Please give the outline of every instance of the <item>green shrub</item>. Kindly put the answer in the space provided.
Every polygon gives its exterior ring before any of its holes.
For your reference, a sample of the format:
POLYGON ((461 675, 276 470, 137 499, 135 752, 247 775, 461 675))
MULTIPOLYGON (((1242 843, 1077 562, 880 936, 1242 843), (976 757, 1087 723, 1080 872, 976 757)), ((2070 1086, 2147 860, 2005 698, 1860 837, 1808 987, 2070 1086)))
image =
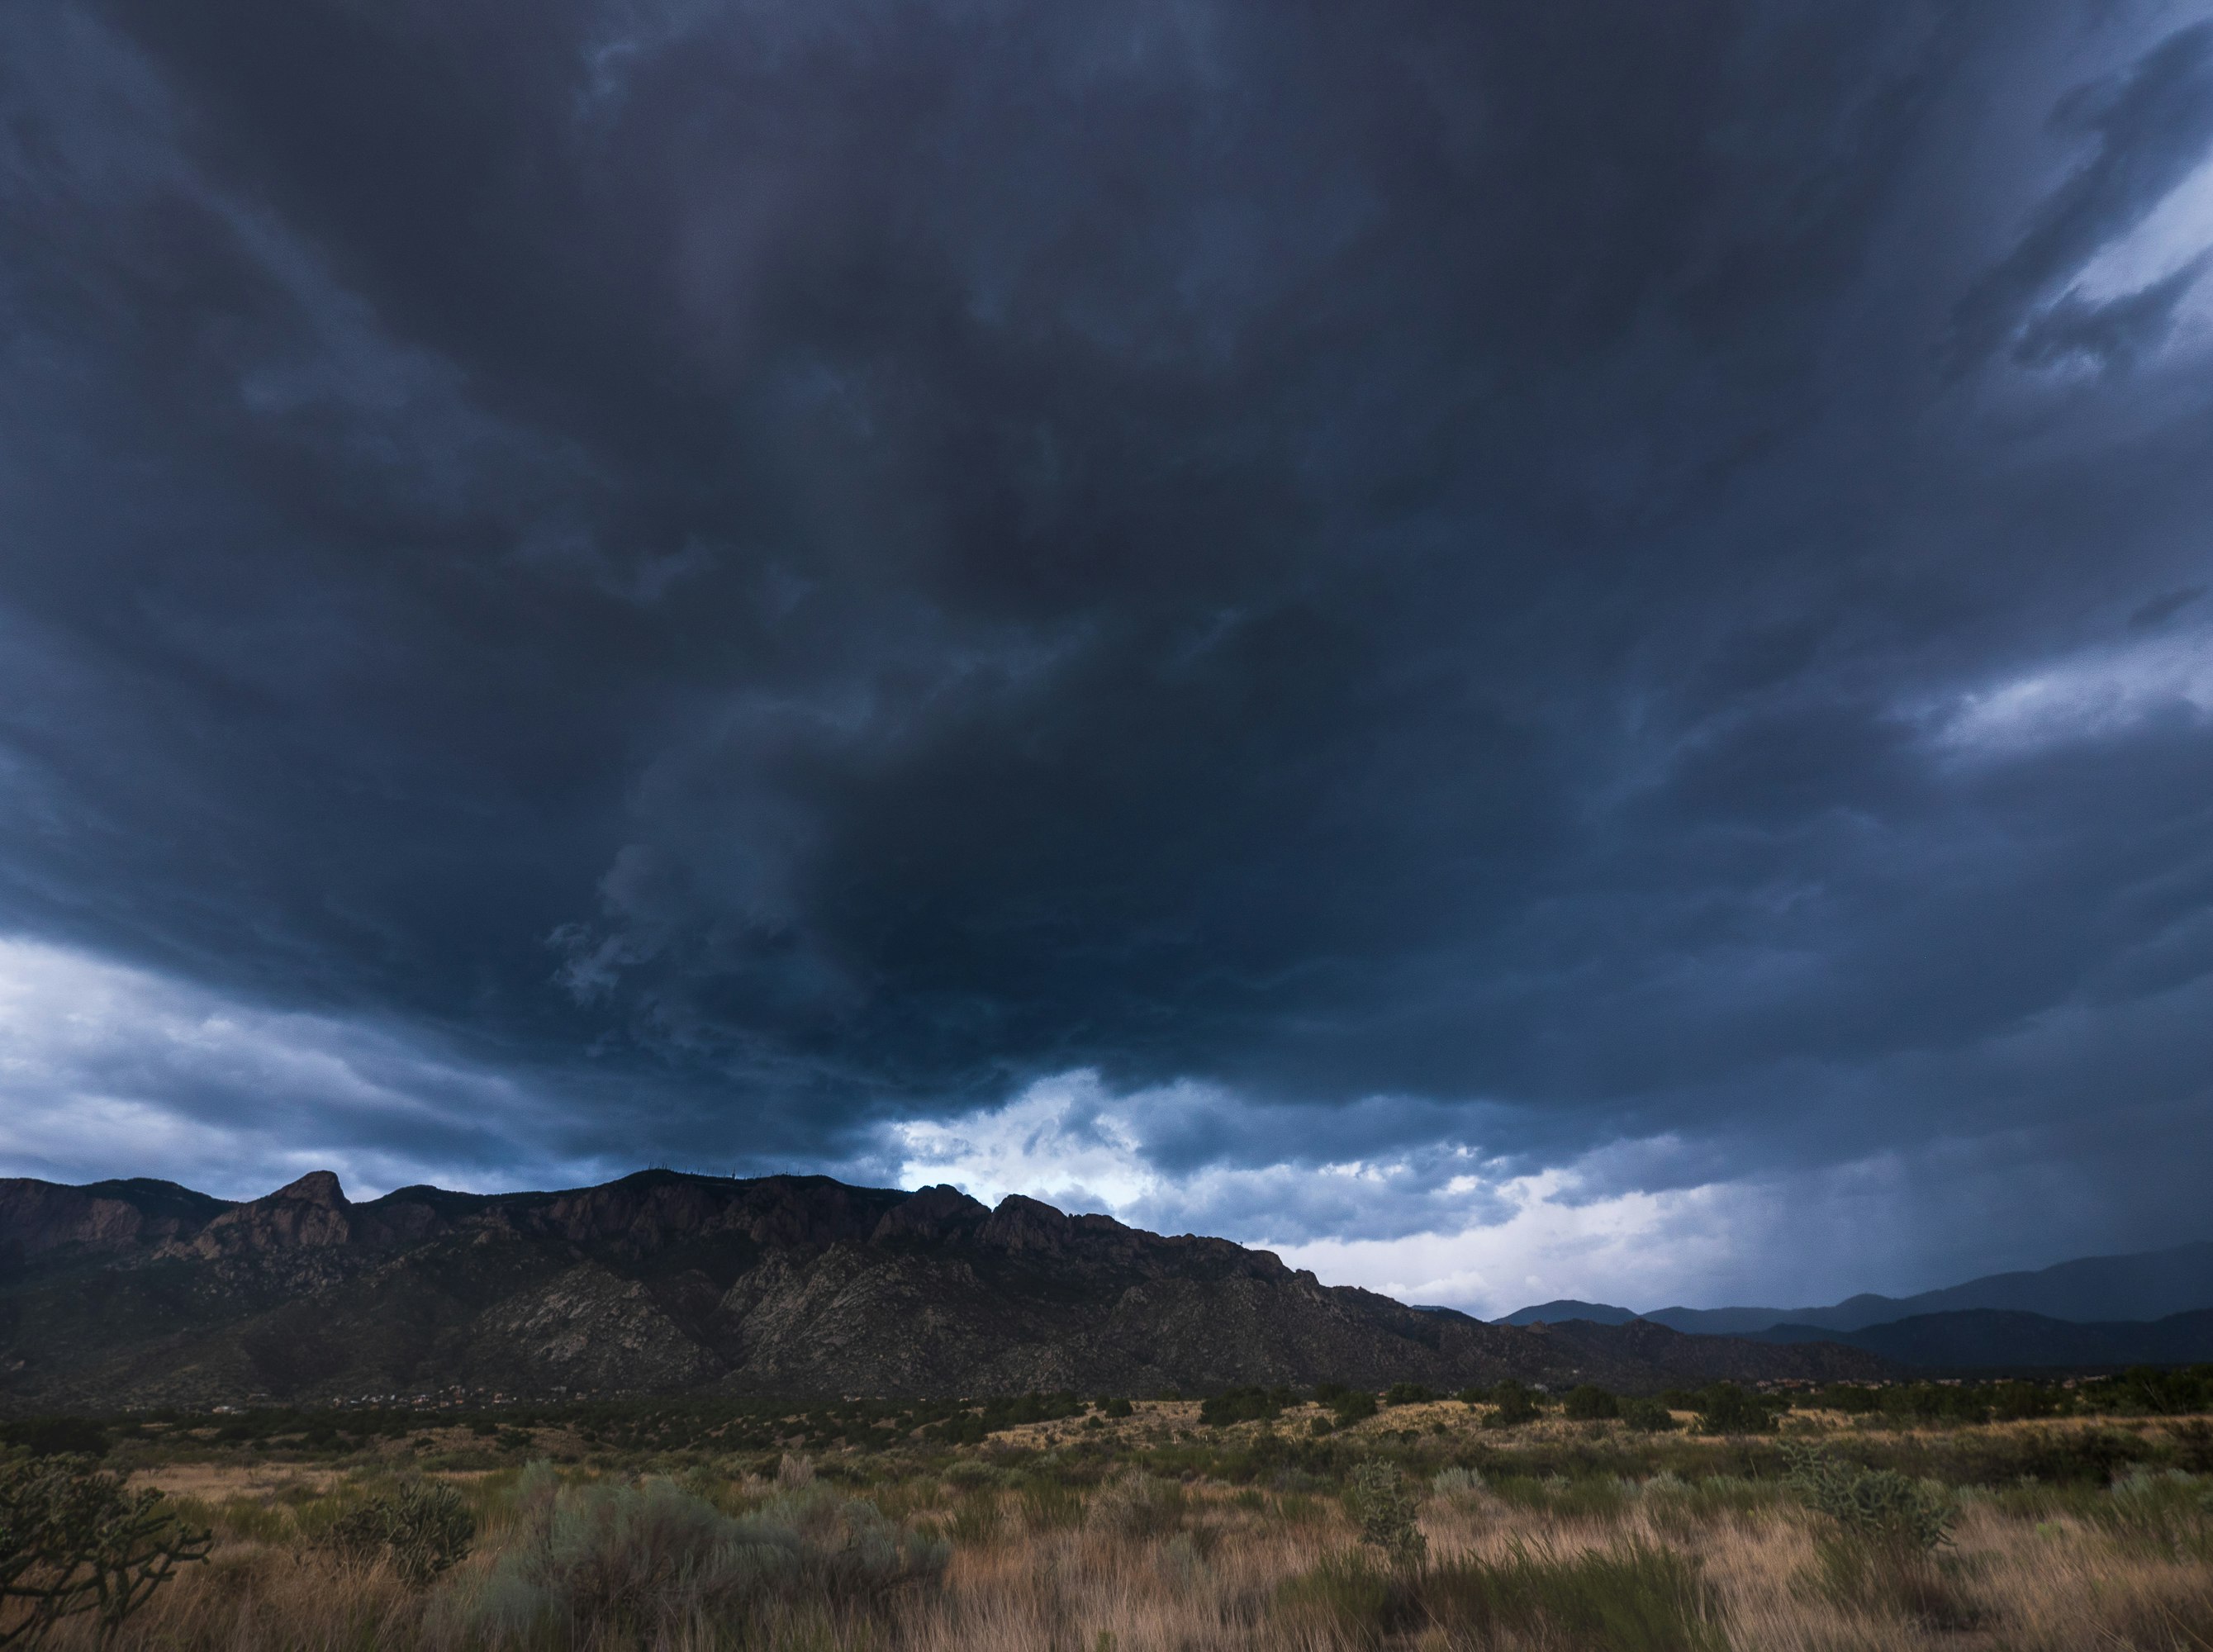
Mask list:
POLYGON ((1316 1399, 1331 1411, 1339 1426, 1376 1416, 1378 1408, 1375 1394, 1368 1391, 1355 1389, 1336 1383, 1325 1383, 1316 1390, 1316 1399))
POLYGON ((1613 1419, 1619 1415, 1619 1407, 1615 1397, 1610 1391, 1593 1384, 1581 1384, 1569 1391, 1564 1400, 1563 1414, 1570 1420, 1588 1421, 1613 1419))
POLYGON ((1288 1388, 1270 1389, 1253 1386, 1234 1387, 1210 1397, 1202 1403, 1199 1419, 1204 1425, 1217 1427, 1246 1421, 1273 1420, 1294 1399, 1288 1388))
POLYGON ((1399 1382, 1389 1386, 1381 1397, 1381 1405, 1387 1407, 1430 1402, 1437 1399, 1438 1395, 1425 1385, 1413 1382, 1399 1382))
POLYGON ((204 1559, 211 1539, 207 1533, 188 1527, 164 1507, 160 1491, 127 1492, 121 1476, 98 1472, 82 1458, 0 1461, 0 1643, 39 1642, 57 1622, 87 1612, 98 1617, 103 1644, 180 1567, 204 1559))
POLYGON ((949 1445, 979 1444, 988 1436, 991 1430, 983 1417, 974 1412, 962 1411, 924 1431, 924 1437, 931 1442, 949 1445))
POLYGON ((1134 1409, 1132 1404, 1128 1399, 1117 1397, 1105 1399, 1099 1407, 1100 1413, 1110 1418, 1126 1418, 1133 1416, 1134 1409))
POLYGON ((1571 1478, 1557 1474, 1541 1478, 1526 1475, 1498 1475, 1491 1481, 1491 1489, 1503 1503, 1564 1518, 1618 1519, 1625 1513, 1630 1494, 1624 1483, 1612 1477, 1587 1473, 1571 1478))
POLYGON ((1733 1383, 1722 1382, 1708 1388, 1700 1398, 1697 1427, 1701 1433, 1718 1435, 1773 1432, 1777 1425, 1777 1417, 1755 1396, 1733 1383))
POLYGON ((1427 1541, 1417 1525, 1417 1504, 1400 1470, 1390 1462, 1370 1459, 1355 1467, 1344 1500, 1346 1513, 1360 1533, 1362 1540, 1381 1551, 1393 1565, 1405 1570, 1418 1567, 1426 1555, 1427 1541))
POLYGON ((2176 1466, 2185 1472, 2198 1475, 2213 1474, 2213 1426, 2200 1418, 2170 1423, 2167 1431, 2176 1466))
POLYGON ((1619 1410, 1620 1419, 1629 1428, 1641 1432, 1654 1433, 1673 1430, 1677 1425, 1667 1406, 1660 1399, 1647 1398, 1633 1398, 1619 1402, 1619 1410))
POLYGON ((1958 1510, 1951 1493, 1936 1482, 1911 1479, 1893 1470, 1869 1468, 1838 1458, 1820 1446, 1787 1442, 1781 1447, 1786 1465, 1785 1485, 1809 1507, 1838 1521, 1850 1535, 1869 1541, 1928 1553, 1947 1542, 1958 1510))
POLYGON ((2085 1512, 2090 1522, 2110 1533, 2123 1548, 2149 1557, 2213 1562, 2213 1529, 2209 1529, 2207 1516, 2213 1514, 2213 1489, 2194 1475, 2173 1470, 2161 1472, 2139 1467, 2114 1484, 2109 1494, 2096 1497, 2085 1512))
POLYGON ((460 1492, 451 1485, 436 1481, 405 1484, 391 1494, 373 1497, 340 1515, 331 1525, 324 1540, 327 1549, 349 1560, 365 1564, 388 1558, 396 1575, 409 1587, 423 1588, 467 1555, 476 1533, 475 1517, 460 1492))
POLYGON ((1484 1426, 1491 1428, 1512 1427, 1533 1420, 1540 1414, 1531 1392, 1516 1380, 1503 1379, 1490 1393, 1494 1410, 1484 1418, 1484 1426))
POLYGON ((30 1455, 42 1457, 70 1455, 104 1458, 112 1448, 108 1432, 98 1423, 88 1419, 70 1417, 27 1418, 0 1423, 0 1446, 16 1448, 30 1455))

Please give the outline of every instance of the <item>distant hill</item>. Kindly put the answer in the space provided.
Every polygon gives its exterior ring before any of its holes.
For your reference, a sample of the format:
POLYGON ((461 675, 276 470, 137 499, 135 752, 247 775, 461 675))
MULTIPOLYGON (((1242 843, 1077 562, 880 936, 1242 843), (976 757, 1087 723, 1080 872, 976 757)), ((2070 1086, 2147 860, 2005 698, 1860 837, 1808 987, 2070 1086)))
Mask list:
POLYGON ((1553 1385, 1589 1381, 1631 1393, 1701 1380, 1879 1377, 1893 1369, 1875 1355, 1831 1344, 1690 1337, 1653 1325, 1503 1327, 1339 1286, 1222 1239, 1161 1236, 1015 1197, 991 1210, 949 1186, 906 1192, 796 1176, 741 1180, 651 1171, 594 1188, 481 1196, 415 1186, 357 1204, 325 1171, 254 1201, 229 1204, 166 1183, 0 1181, 0 1406, 14 1411, 430 1395, 716 1392, 948 1396, 1058 1390, 1143 1394, 1253 1383, 1421 1381, 1446 1390, 1512 1377, 1553 1385))
POLYGON ((1608 1326, 1625 1325, 1642 1317, 1634 1311, 1612 1305, 1588 1302, 1572 1299, 1559 1299, 1545 1303, 1525 1308, 1492 1323, 1505 1326, 1525 1326, 1539 1324, 1556 1324, 1576 1320, 1608 1326))
POLYGON ((2213 1310, 2200 1310, 2143 1322, 2082 1323, 2018 1311, 1983 1308, 1917 1315, 1844 1333, 1810 1325, 1778 1325, 1757 1334, 1753 1339, 1784 1344, 1841 1341, 1905 1366, 1940 1369, 2024 1369, 2213 1362, 2213 1310))
POLYGON ((1792 1308, 1738 1307, 1704 1309, 1669 1307, 1640 1314, 1614 1306, 1565 1299, 1522 1308, 1492 1323, 1513 1326, 1580 1320, 1614 1326, 1640 1318, 1692 1334, 1747 1336, 1781 1326, 1845 1332, 1921 1315, 1978 1310, 2021 1313, 2085 1325, 2149 1321, 2213 1308, 2213 1241, 2152 1252, 2076 1259, 2039 1270, 1998 1274, 1902 1298, 1865 1293, 1827 1307, 1792 1308))

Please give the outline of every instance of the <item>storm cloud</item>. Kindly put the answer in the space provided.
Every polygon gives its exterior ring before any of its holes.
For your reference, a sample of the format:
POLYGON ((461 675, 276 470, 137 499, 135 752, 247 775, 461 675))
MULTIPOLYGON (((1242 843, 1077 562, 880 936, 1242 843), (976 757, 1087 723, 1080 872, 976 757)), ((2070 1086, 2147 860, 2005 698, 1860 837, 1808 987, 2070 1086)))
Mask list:
POLYGON ((564 0, 537 5, 101 2, 11 8, 0 30, 0 1170, 203 1174, 241 1194, 305 1161, 487 1186, 655 1162, 966 1180, 1269 1241, 1392 1287, 1504 1309, 1526 1280, 1622 1294, 1919 1288, 1973 1270, 2202 1236, 2213 1093, 2213 17, 2168 4, 1533 6, 564 0))

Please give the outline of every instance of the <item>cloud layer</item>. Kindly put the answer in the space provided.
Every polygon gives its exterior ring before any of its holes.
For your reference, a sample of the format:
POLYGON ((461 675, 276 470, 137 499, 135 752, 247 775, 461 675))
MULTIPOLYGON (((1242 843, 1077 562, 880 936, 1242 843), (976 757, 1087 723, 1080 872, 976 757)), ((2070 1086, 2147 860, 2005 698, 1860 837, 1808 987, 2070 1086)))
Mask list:
POLYGON ((1518 8, 913 3, 559 0, 510 15, 453 6, 96 0, 0 17, 0 876, 7 1156, 34 1172, 249 1163, 343 1154, 365 1180, 521 1180, 645 1161, 964 1177, 1283 1244, 1370 1280, 1504 1308, 1529 1276, 1681 1295, 1933 1284, 1960 1271, 2194 1236, 2213 1134, 2213 21, 2201 5, 1518 8))

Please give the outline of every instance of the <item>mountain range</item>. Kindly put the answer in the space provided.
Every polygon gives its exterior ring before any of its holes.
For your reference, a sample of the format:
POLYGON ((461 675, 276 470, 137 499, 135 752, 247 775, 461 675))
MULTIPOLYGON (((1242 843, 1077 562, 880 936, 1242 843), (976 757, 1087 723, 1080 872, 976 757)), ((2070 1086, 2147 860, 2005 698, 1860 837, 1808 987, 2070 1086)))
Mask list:
POLYGON ((1162 1236, 1013 1196, 991 1209, 953 1188, 875 1190, 804 1175, 736 1180, 655 1170, 589 1189, 481 1195, 413 1186, 357 1204, 324 1171, 253 1201, 226 1202, 166 1182, 135 1179, 74 1186, 25 1180, 0 1181, 0 1405, 13 1410, 352 1400, 454 1393, 524 1397, 690 1391, 946 1396, 1061 1390, 1144 1394, 1254 1383, 1419 1381, 1447 1390, 1511 1376, 1555 1386, 1588 1381, 1629 1392, 1716 1380, 1878 1378, 1893 1369, 1879 1355, 1819 1341, 1771 1343, 1684 1334, 1658 1324, 1503 1326, 1338 1286, 1222 1239, 1162 1236))
POLYGON ((1613 1305, 1562 1299, 1521 1309, 1494 1323, 1523 1327, 1585 1322, 1613 1328, 1646 1321, 1695 1335, 1725 1335, 1780 1344, 1829 1341, 1855 1346, 1904 1365, 1948 1369, 2113 1366, 2213 1361, 2213 1241, 2155 1251, 2071 1260, 2040 1270, 2001 1273, 1899 1299, 1865 1293, 1822 1308, 1662 1308, 1643 1314, 1613 1305))
POLYGON ((1973 1308, 1916 1315, 1844 1332, 1809 1325, 1778 1325, 1757 1333, 1754 1339, 1777 1344, 1843 1342, 1904 1366, 1950 1370, 2119 1367, 2144 1364, 2176 1365, 2213 1362, 2213 1309, 2202 1309, 2146 1321, 2084 1323, 2030 1313, 1989 1308, 1973 1308))

